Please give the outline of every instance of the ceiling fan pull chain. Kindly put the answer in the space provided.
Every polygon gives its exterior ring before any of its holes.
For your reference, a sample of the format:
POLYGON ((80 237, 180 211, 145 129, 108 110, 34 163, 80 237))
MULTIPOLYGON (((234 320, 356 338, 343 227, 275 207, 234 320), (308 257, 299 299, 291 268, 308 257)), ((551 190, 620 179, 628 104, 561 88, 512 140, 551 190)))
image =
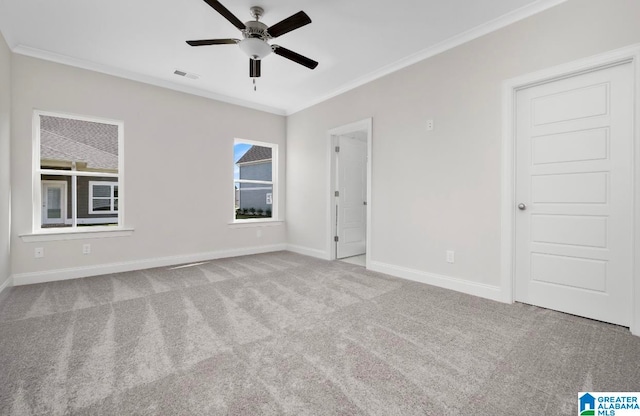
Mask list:
POLYGON ((253 80, 254 91, 257 91, 256 80, 254 77, 253 80))

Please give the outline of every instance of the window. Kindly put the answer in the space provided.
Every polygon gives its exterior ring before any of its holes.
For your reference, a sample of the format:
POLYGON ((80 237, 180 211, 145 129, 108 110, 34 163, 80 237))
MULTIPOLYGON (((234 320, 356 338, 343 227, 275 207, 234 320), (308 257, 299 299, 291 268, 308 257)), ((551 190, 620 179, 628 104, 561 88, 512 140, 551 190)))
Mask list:
POLYGON ((34 231, 52 228, 74 229, 80 227, 90 227, 121 226, 123 204, 119 203, 122 179, 122 160, 120 152, 122 148, 123 125, 121 122, 36 111, 34 115, 34 132, 37 155, 34 165, 34 187, 41 191, 35 193, 36 199, 34 206, 34 231))
POLYGON ((117 213, 118 209, 118 184, 113 182, 91 181, 89 183, 89 214, 112 213, 117 213))
POLYGON ((276 181, 277 153, 277 145, 268 143, 259 142, 236 139, 234 145, 234 161, 235 221, 254 221, 269 220, 277 218, 277 185, 276 181))

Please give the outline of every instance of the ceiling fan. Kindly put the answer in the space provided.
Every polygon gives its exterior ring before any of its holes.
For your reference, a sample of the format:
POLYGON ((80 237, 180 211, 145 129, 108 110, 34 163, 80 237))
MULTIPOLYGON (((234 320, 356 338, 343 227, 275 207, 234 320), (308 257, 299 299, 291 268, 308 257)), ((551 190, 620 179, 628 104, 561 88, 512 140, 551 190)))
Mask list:
POLYGON ((191 40, 186 42, 191 46, 199 46, 233 44, 238 44, 241 50, 249 56, 250 67, 249 72, 251 78, 261 77, 261 60, 272 52, 278 55, 311 69, 316 69, 318 62, 278 45, 270 45, 268 41, 294 30, 311 23, 311 20, 307 14, 301 11, 269 27, 258 20, 265 13, 261 7, 250 7, 251 16, 256 20, 243 23, 217 0, 203 0, 242 32, 243 39, 225 39, 191 40))

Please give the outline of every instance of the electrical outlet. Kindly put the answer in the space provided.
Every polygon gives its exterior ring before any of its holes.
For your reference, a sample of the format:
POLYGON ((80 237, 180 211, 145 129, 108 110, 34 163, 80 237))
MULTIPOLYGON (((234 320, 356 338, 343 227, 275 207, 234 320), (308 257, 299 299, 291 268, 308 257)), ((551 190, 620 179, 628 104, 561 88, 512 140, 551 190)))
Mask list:
POLYGON ((44 248, 40 247, 36 247, 34 251, 34 257, 37 258, 43 258, 44 256, 44 248))
POLYGON ((450 250, 449 250, 447 251, 446 252, 446 261, 449 263, 454 263, 455 261, 455 255, 454 251, 450 250))
POLYGON ((87 255, 91 253, 91 245, 89 244, 83 244, 82 249, 82 253, 85 255, 87 255))
POLYGON ((427 120, 426 125, 427 130, 430 131, 434 130, 434 121, 432 120, 427 120))

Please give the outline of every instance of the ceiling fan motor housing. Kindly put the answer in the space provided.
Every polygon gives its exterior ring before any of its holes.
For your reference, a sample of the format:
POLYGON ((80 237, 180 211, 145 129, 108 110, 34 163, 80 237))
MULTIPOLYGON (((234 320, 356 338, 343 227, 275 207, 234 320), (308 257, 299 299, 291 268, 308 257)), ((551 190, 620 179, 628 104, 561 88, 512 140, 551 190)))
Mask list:
POLYGON ((257 21, 249 21, 245 23, 246 29, 242 31, 244 38, 256 38, 261 39, 265 41, 271 38, 267 32, 268 27, 264 23, 257 21))
MULTIPOLYGON (((251 58, 251 59, 258 60, 262 59, 272 52, 272 47, 267 42, 270 37, 267 32, 267 27, 264 23, 257 21, 250 21, 245 23, 246 27, 242 32, 244 39, 238 43, 241 50, 251 58)), ((252 12, 254 11, 252 7, 252 12)))

